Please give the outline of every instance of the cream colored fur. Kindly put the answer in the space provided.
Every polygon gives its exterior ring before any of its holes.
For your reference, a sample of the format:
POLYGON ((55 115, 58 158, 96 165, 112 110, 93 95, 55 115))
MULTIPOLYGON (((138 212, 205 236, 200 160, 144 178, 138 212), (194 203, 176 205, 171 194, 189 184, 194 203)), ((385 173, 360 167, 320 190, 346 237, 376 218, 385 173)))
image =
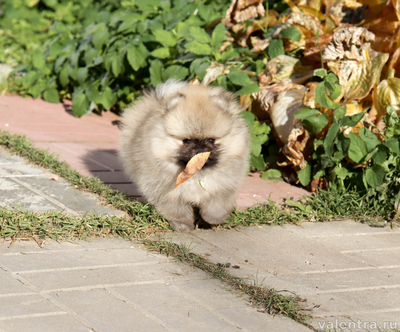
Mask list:
POLYGON ((210 224, 222 223, 235 206, 236 196, 249 167, 249 135, 247 126, 239 114, 241 110, 233 95, 220 88, 212 88, 201 86, 194 86, 181 81, 168 81, 147 93, 132 106, 126 109, 122 117, 120 156, 125 172, 132 179, 149 203, 155 205, 159 213, 167 218, 174 229, 180 231, 191 231, 194 227, 194 219, 193 206, 199 207, 202 218, 210 224), (195 176, 180 186, 175 192, 173 203, 170 202, 178 174, 185 168, 177 163, 177 158, 184 139, 194 139, 213 138, 220 151, 217 165, 200 170, 195 176))

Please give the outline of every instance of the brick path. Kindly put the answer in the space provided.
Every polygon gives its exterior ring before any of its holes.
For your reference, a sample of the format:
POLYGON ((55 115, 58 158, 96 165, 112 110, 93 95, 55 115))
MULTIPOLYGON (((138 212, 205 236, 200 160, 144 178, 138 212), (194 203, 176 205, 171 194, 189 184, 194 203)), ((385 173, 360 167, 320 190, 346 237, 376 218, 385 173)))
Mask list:
MULTIPOLYGON (((126 177, 121 170, 117 155, 119 136, 119 130, 117 124, 119 120, 118 116, 109 112, 104 112, 102 116, 94 114, 76 119, 68 109, 61 104, 52 104, 39 99, 24 98, 17 96, 0 96, 0 128, 8 131, 12 134, 23 134, 34 142, 35 146, 46 149, 60 156, 60 159, 67 161, 70 165, 84 175, 91 175, 99 177, 103 182, 110 184, 112 188, 125 192, 131 197, 140 198, 137 190, 126 177)), ((282 181, 274 183, 263 180, 256 176, 249 176, 245 181, 240 191, 237 203, 238 208, 246 208, 260 201, 266 201, 269 197, 276 201, 289 197, 296 198, 309 193, 305 190, 288 184, 282 181)))

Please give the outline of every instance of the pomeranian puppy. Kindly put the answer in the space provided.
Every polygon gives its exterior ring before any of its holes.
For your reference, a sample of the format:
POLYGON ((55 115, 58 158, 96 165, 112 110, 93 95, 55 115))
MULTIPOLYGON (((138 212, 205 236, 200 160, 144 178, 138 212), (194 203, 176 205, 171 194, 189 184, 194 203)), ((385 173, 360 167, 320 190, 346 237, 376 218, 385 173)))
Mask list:
POLYGON ((238 191, 248 171, 249 163, 250 143, 248 127, 240 115, 241 109, 233 94, 218 87, 195 86, 182 81, 170 80, 158 86, 154 91, 145 92, 143 97, 125 110, 122 117, 120 156, 125 173, 130 177, 150 204, 154 205, 159 213, 167 219, 174 230, 188 232, 194 229, 194 207, 198 208, 201 218, 209 224, 221 224, 234 208, 238 191), (171 203, 171 195, 175 188, 176 180, 190 159, 195 155, 204 152, 210 152, 210 156, 202 169, 177 189, 171 203))

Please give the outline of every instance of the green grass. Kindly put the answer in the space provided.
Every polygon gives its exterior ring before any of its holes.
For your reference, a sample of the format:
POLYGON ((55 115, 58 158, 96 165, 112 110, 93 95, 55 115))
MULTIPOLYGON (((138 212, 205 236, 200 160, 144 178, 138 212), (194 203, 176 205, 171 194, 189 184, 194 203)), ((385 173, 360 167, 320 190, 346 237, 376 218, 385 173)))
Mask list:
POLYGON ((142 205, 141 215, 133 217, 120 217, 105 215, 88 215, 80 217, 73 217, 61 212, 51 211, 44 213, 36 213, 28 211, 22 211, 5 208, 0 209, 0 237, 14 241, 18 239, 27 238, 41 239, 50 238, 57 241, 74 239, 78 238, 84 240, 91 237, 102 237, 108 235, 120 236, 124 238, 141 238, 149 236, 160 230, 161 226, 157 225, 146 219, 146 215, 149 215, 149 205, 142 205))
MULTIPOLYGON (((392 213, 390 206, 381 201, 371 200, 354 190, 339 191, 334 188, 330 188, 325 191, 321 190, 309 197, 305 197, 301 202, 287 200, 286 206, 280 206, 272 201, 243 210, 235 209, 226 222, 218 227, 230 229, 235 227, 268 224, 281 225, 287 223, 297 224, 303 221, 325 221, 344 218, 368 222, 376 226, 384 226, 392 213)), ((34 164, 44 167, 61 176, 77 188, 97 194, 104 204, 110 205, 125 212, 131 217, 122 219, 113 217, 110 226, 104 225, 109 233, 122 235, 112 228, 112 224, 125 223, 126 234, 145 235, 160 231, 171 230, 167 220, 159 215, 152 206, 131 200, 124 194, 112 189, 97 178, 88 176, 83 176, 48 151, 34 147, 24 136, 12 135, 5 131, 0 130, 0 144, 13 153, 24 157, 34 164)), ((51 222, 52 231, 48 233, 54 234, 56 227, 61 228, 57 232, 61 238, 67 238, 74 234, 81 236, 82 225, 71 222, 67 232, 63 235, 63 228, 51 222), (76 224, 76 232, 72 229, 76 224)), ((37 236, 44 236, 44 230, 35 227, 40 216, 32 214, 28 219, 32 225, 31 235, 35 231, 37 236)), ((22 230, 11 231, 12 225, 8 223, 7 231, 3 223, 0 230, 0 234, 14 234, 14 237, 28 232, 27 226, 22 230)), ((97 227, 93 227, 88 223, 86 234, 96 235, 97 227)), ((95 217, 84 217, 92 220, 97 222, 95 217)), ((9 217, 8 212, 1 212, 9 217)), ((57 214, 60 219, 61 214, 57 214)))

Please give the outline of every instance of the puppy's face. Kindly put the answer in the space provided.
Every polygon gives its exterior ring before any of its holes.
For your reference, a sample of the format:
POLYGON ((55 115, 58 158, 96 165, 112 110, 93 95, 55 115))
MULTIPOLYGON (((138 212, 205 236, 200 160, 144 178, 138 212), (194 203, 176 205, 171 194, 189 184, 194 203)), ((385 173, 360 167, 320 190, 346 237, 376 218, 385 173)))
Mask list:
POLYGON ((219 146, 218 142, 216 145, 216 139, 212 138, 200 139, 195 138, 193 139, 184 139, 178 150, 177 163, 181 165, 181 166, 185 166, 194 155, 205 152, 211 152, 211 153, 204 167, 205 168, 211 167, 217 165, 220 152, 219 146))
POLYGON ((173 155, 176 164, 183 168, 195 154, 206 152, 211 152, 210 156, 205 164, 204 168, 212 168, 219 164, 226 156, 229 149, 229 143, 227 137, 230 133, 232 126, 232 115, 225 108, 224 103, 219 95, 211 95, 210 90, 202 87, 189 86, 172 97, 168 102, 164 116, 164 129, 168 136, 174 140, 174 150, 169 152, 173 155))

